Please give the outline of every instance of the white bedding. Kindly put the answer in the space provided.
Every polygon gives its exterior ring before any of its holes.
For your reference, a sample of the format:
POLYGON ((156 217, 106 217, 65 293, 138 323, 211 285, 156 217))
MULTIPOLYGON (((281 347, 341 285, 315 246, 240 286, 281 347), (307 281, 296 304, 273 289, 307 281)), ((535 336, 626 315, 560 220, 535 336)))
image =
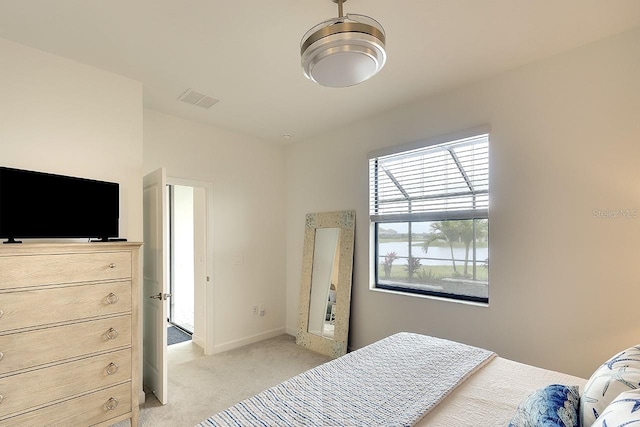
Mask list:
POLYGON ((392 336, 301 374, 210 417, 197 426, 312 426, 387 426, 478 427, 507 426, 517 407, 531 392, 550 384, 578 385, 581 391, 588 380, 569 375, 539 368, 498 357, 486 350, 421 335, 402 333, 392 336))
POLYGON ((582 392, 587 380, 577 377, 524 364, 498 357, 487 364, 454 390, 449 396, 418 422, 415 426, 446 427, 459 427, 463 426, 486 427, 503 427, 507 426, 519 403, 525 399, 532 392, 547 385, 552 384, 579 385, 582 392))
POLYGON ((199 426, 319 426, 351 426, 368 427, 381 425, 398 427, 412 425, 429 410, 434 407, 462 382, 496 356, 490 351, 447 340, 411 333, 398 333, 305 372, 214 415, 202 422, 199 426))

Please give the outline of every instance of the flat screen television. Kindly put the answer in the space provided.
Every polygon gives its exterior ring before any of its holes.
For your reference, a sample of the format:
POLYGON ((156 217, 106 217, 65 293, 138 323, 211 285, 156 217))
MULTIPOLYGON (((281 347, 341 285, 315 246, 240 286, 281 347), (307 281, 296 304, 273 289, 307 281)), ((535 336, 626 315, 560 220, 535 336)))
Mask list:
POLYGON ((13 242, 21 238, 85 238, 106 241, 119 235, 119 184, 115 183, 4 167, 0 167, 0 238, 13 242))

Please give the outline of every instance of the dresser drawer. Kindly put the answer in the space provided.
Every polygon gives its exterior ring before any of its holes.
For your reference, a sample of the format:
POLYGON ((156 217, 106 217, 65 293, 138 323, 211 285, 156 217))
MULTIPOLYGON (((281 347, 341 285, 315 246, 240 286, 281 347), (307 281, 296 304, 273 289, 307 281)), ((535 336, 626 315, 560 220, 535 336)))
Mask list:
POLYGON ((130 382, 49 406, 18 416, 2 420, 0 424, 4 427, 45 426, 52 427, 87 426, 97 424, 131 412, 132 408, 131 398, 132 390, 130 382))
POLYGON ((131 315, 124 315, 115 317, 41 329, 31 331, 0 335, 0 351, 2 355, 0 362, 0 375, 23 369, 84 355, 107 351, 120 347, 131 346, 131 315))
POLYGON ((29 408, 43 405, 72 396, 111 386, 131 380, 131 349, 126 349, 41 369, 11 376, 0 378, 0 393, 3 397, 0 407, 0 418, 23 411, 29 408))
POLYGON ((130 278, 132 273, 131 252, 101 252, 99 253, 75 253, 63 254, 29 255, 0 256, 0 289, 20 288, 31 286, 85 282, 89 281, 123 279, 130 278))
POLYGON ((62 287, 53 287, 34 290, 24 290, 0 293, 0 332, 20 328, 24 328, 97 316, 131 312, 131 281, 126 281, 62 287))

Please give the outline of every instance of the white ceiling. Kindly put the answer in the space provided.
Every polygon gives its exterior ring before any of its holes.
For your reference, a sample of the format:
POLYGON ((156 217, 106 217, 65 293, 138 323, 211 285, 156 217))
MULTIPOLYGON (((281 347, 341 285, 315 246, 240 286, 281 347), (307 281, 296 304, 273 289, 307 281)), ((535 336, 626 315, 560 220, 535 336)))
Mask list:
POLYGON ((324 20, 337 16, 337 5, 329 0, 0 0, 0 36, 141 81, 144 86, 144 105, 149 108, 254 136, 269 141, 288 143, 302 141, 332 129, 447 89, 465 84, 640 26, 640 0, 347 0, 344 12, 370 15, 383 25, 387 34, 387 64, 380 74, 358 86, 339 89, 318 86, 303 77, 299 61, 299 40, 308 29, 324 20), (180 102, 176 98, 189 88, 221 100, 208 110, 180 102), (282 139, 282 134, 292 134, 289 140, 282 139))

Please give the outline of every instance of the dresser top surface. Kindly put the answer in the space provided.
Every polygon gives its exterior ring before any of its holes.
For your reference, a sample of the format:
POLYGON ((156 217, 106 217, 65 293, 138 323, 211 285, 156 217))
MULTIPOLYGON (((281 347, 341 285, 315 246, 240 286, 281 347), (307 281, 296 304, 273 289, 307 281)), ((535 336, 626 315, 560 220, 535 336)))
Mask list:
POLYGON ((28 243, 4 244, 0 244, 0 256, 4 256, 20 254, 39 253, 46 254, 46 253, 103 252, 123 250, 130 250, 140 248, 143 243, 139 242, 30 242, 28 243))

